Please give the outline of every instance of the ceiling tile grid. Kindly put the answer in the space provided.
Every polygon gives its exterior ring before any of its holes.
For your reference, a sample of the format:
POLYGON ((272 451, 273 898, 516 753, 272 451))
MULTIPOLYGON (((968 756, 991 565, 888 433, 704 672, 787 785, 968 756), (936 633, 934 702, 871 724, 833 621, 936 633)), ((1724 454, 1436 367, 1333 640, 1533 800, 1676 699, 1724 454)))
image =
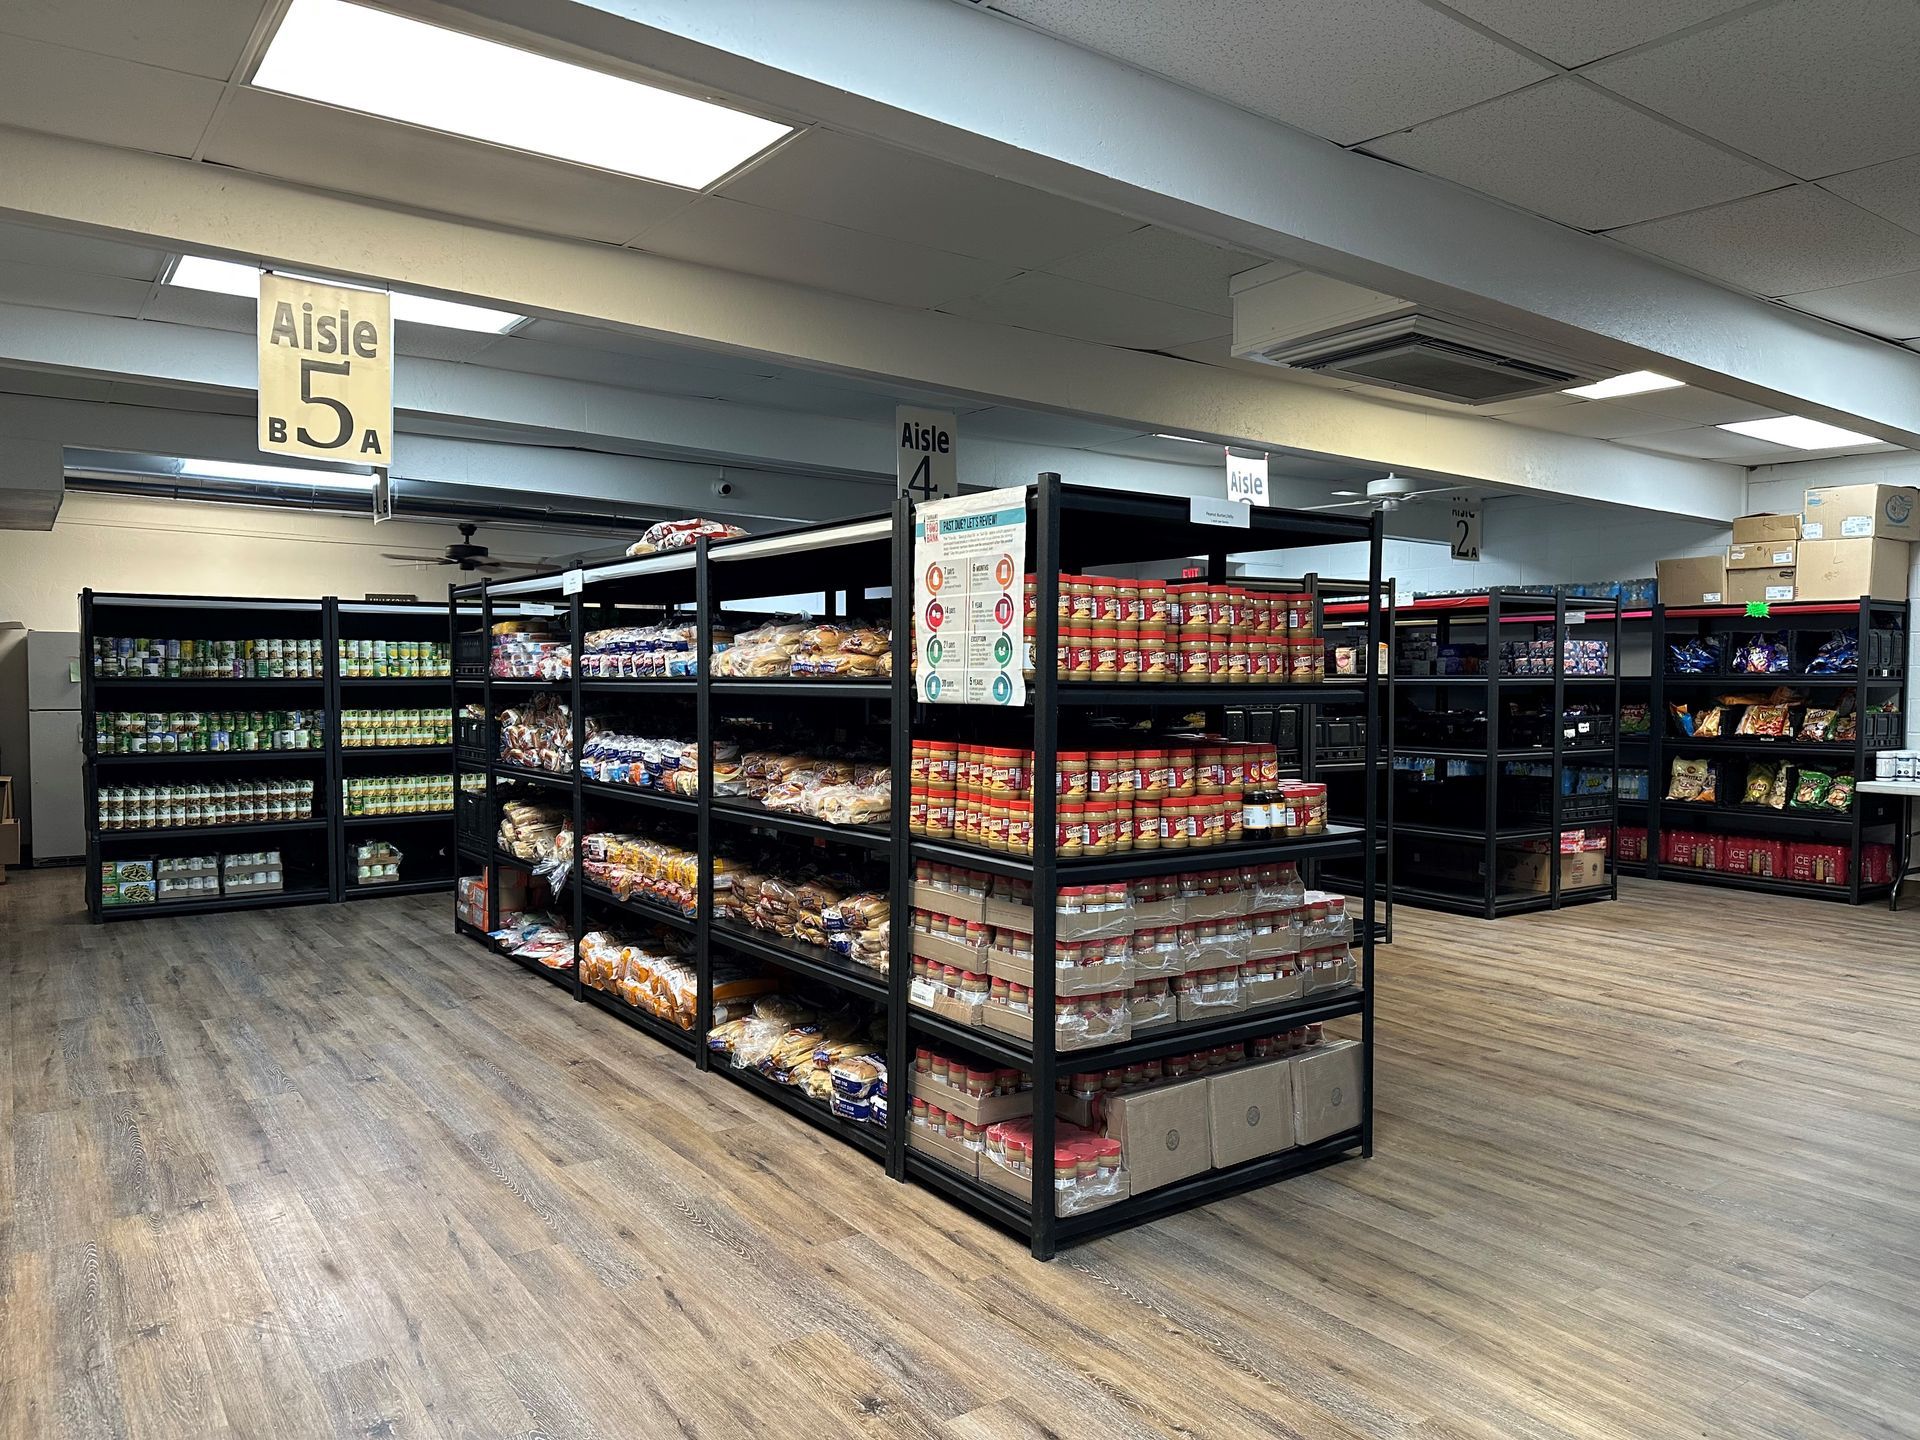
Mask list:
POLYGON ((1570 76, 1564 76, 1368 143, 1368 152, 1496 196, 1565 224, 1588 230, 1608 229, 1773 189, 1784 183, 1779 175, 1653 117, 1570 76))
POLYGON ((1643 45, 1747 5, 1752 0, 1446 0, 1451 9, 1564 67, 1577 67, 1618 52, 1643 45))

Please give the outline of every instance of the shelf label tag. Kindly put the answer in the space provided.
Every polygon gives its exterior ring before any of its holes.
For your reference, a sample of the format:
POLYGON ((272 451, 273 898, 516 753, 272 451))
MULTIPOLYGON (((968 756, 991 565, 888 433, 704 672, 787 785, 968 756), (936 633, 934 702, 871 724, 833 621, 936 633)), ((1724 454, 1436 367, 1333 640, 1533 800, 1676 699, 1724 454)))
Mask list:
POLYGON ((1759 602, 1745 602, 1745 618, 1765 619, 1770 618, 1770 606, 1768 602, 1763 601, 1759 602))
POLYGON ((582 593, 584 586, 584 569, 576 568, 563 572, 562 581, 562 592, 564 596, 572 596, 582 593))
POLYGON ((1264 452, 1256 456, 1240 456, 1228 450, 1226 454, 1226 499, 1233 501, 1269 506, 1271 502, 1268 480, 1268 456, 1264 452))
POLYGON ((1245 529, 1250 528, 1251 504, 1241 501, 1208 499, 1203 497, 1192 497, 1190 501, 1190 523, 1245 529))
POLYGON ((1026 689, 1022 671, 1026 648, 1024 592, 1028 490, 1020 487, 918 503, 914 513, 915 615, 919 624, 915 666, 918 698, 928 703, 1010 706, 1025 703, 1026 689))
POLYGON ((385 468, 390 462, 392 450, 392 321, 388 292, 330 285, 264 272, 260 273, 257 308, 258 391, 258 448, 263 452, 385 468))
POLYGON ((895 429, 898 437, 897 462, 898 490, 921 502, 958 495, 957 462, 957 421, 952 413, 912 407, 896 407, 895 429))

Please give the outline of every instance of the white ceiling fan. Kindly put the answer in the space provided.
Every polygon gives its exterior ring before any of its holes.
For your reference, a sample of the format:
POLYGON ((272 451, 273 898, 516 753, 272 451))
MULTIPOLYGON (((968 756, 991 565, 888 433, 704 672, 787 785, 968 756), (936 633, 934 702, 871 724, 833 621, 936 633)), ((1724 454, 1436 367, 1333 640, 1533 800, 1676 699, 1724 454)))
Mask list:
POLYGON ((1329 504, 1304 507, 1310 510, 1331 510, 1345 508, 1366 508, 1389 513, 1398 509, 1405 503, 1418 500, 1426 496, 1455 493, 1455 487, 1437 486, 1422 488, 1423 482, 1390 474, 1367 482, 1365 492, 1333 491, 1335 495, 1348 497, 1329 504))

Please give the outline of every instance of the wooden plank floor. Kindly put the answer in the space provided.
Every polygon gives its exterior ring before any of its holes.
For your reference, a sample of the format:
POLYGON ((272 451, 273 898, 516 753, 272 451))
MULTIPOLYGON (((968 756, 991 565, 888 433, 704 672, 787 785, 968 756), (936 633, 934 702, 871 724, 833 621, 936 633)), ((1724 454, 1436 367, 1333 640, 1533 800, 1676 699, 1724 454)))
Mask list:
POLYGON ((1402 910, 1402 942, 1382 953, 1379 1155, 1034 1264, 1017 1244, 522 971, 452 936, 443 896, 92 928, 80 918, 77 874, 18 875, 0 893, 0 1437, 291 1437, 1037 1436, 1846 1437, 1920 1434, 1920 917, 1628 881, 1623 902, 1487 924, 1402 910))

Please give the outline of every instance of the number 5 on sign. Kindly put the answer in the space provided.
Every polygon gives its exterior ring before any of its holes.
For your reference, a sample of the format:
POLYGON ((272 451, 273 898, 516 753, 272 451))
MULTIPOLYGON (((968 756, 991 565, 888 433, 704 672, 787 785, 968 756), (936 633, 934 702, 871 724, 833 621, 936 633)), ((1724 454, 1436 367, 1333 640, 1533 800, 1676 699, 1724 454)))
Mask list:
POLYGON ((385 467, 390 463, 392 440, 392 330, 390 298, 386 292, 337 287, 263 272, 260 276, 258 310, 258 447, 264 452, 385 467))

